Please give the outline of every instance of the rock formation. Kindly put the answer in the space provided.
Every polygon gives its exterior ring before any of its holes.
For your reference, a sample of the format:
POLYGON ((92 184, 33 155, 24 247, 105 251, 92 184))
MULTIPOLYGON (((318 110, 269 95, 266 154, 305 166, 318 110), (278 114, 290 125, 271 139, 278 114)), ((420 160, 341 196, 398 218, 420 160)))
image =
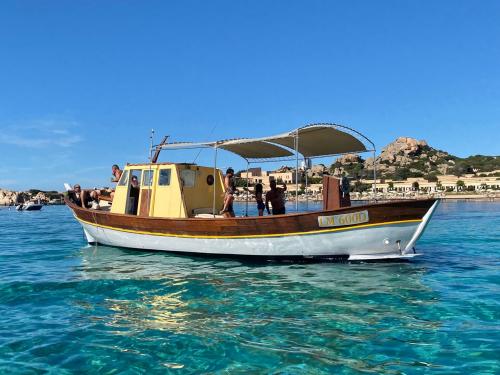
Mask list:
POLYGON ((355 154, 346 154, 337 158, 336 161, 337 162, 343 165, 347 164, 351 164, 356 163, 363 162, 363 160, 359 155, 355 154))
POLYGON ((38 192, 36 195, 31 198, 32 200, 36 201, 40 201, 42 203, 48 203, 49 201, 49 199, 44 192, 38 192))
MULTIPOLYGON (((476 155, 466 158, 460 158, 443 151, 433 148, 424 140, 419 140, 408 137, 399 137, 393 142, 386 146, 376 158, 375 162, 377 170, 377 175, 381 178, 401 180, 410 177, 429 177, 445 174, 461 175, 465 173, 478 173, 500 169, 500 157, 476 155)), ((338 157, 329 170, 333 173, 344 173, 353 178, 372 178, 374 159, 370 157, 364 160, 358 155, 348 154, 338 157)))
POLYGON ((5 206, 14 205, 20 202, 24 202, 25 194, 12 191, 1 189, 0 190, 0 204, 1 206, 5 206))
MULTIPOLYGON (((399 137, 393 142, 383 148, 381 153, 376 159, 376 166, 380 176, 389 178, 393 177, 399 173, 404 177, 417 176, 425 176, 431 174, 448 174, 453 167, 455 163, 454 161, 455 157, 445 152, 430 147, 425 140, 419 140, 408 137, 399 137)), ((373 169, 373 158, 367 158, 364 164, 364 169, 373 169)))
POLYGON ((323 164, 315 164, 317 165, 313 165, 309 170, 308 168, 307 174, 309 178, 314 177, 322 177, 324 173, 328 171, 327 167, 323 164))

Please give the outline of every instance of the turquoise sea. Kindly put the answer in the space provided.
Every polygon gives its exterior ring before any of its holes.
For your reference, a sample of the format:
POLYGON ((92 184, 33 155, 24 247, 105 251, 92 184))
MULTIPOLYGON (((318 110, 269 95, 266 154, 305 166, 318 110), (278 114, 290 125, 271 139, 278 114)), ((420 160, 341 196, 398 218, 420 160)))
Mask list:
POLYGON ((102 246, 90 247, 86 245, 80 228, 66 207, 45 207, 41 212, 18 212, 0 208, 0 374, 43 374, 99 373, 106 374, 269 374, 500 374, 500 202, 442 203, 417 248, 425 254, 410 262, 386 263, 297 263, 257 262, 172 255, 165 253, 142 252, 102 246))

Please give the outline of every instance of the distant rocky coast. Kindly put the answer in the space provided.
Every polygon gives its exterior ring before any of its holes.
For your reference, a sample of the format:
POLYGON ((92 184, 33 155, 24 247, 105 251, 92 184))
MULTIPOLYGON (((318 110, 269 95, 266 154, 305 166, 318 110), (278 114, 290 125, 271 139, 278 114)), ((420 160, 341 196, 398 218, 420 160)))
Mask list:
MULTIPOLYGON (((322 179, 324 174, 344 175, 350 179, 352 199, 371 199, 372 195, 384 199, 416 199, 430 196, 449 197, 455 199, 466 197, 484 197, 484 199, 497 199, 500 195, 500 156, 472 155, 464 159, 434 148, 425 141, 407 137, 399 137, 393 142, 384 147, 376 158, 369 157, 365 160, 361 155, 351 154, 343 155, 333 160, 329 167, 322 164, 313 165, 305 171, 299 169, 299 194, 305 194, 305 178, 307 173, 308 195, 313 195, 316 200, 321 200, 322 179), (376 170, 376 187, 373 183, 373 168, 375 164, 376 170)), ((255 183, 262 183, 267 190, 270 178, 287 183, 289 196, 293 200, 297 170, 293 167, 283 166, 275 171, 263 171, 259 168, 252 168, 247 171, 237 172, 243 197, 245 188, 249 182, 251 192, 255 183)), ((63 204, 63 194, 55 191, 42 191, 34 189, 27 191, 19 192, 0 189, 0 206, 13 205, 30 201, 39 201, 48 204, 63 204)))
POLYGON ((62 204, 63 194, 58 192, 52 191, 49 192, 45 191, 36 190, 32 190, 21 192, 12 191, 4 189, 0 189, 0 206, 10 206, 31 201, 39 201, 45 204, 62 204))

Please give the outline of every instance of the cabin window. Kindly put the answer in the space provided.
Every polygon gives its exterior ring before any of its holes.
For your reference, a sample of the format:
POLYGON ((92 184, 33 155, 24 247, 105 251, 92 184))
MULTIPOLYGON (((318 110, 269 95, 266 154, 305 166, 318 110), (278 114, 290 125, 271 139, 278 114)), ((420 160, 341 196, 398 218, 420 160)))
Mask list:
POLYGON ((208 185, 210 186, 214 184, 214 176, 210 174, 211 175, 208 175, 206 180, 208 185))
POLYGON ((154 171, 152 170, 145 170, 143 174, 143 186, 145 187, 149 187, 152 185, 153 175, 154 171))
POLYGON ((159 173, 159 180, 158 185, 161 186, 165 186, 170 185, 171 174, 171 170, 169 169, 161 169, 159 173))
POLYGON ((128 170, 125 170, 122 174, 120 179, 118 183, 118 186, 126 186, 128 181, 128 170))
POLYGON ((183 183, 183 186, 189 188, 194 187, 196 178, 196 171, 189 169, 185 169, 181 171, 181 179, 183 183))

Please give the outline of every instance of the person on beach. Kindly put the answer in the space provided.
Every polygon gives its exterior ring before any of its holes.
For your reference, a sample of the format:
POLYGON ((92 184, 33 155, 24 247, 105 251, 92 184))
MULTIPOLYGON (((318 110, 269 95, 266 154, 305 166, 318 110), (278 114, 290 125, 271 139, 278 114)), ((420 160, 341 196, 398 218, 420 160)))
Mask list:
POLYGON ((224 181, 224 186, 225 190, 224 197, 224 203, 223 210, 220 212, 226 217, 235 217, 233 206, 234 196, 236 192, 236 188, 234 180, 234 170, 231 168, 227 168, 226 175, 224 181))
POLYGON ((271 190, 266 193, 265 200, 265 204, 268 214, 270 214, 269 202, 272 206, 272 214, 275 215, 286 214, 285 205, 285 201, 284 194, 287 189, 286 185, 287 184, 283 183, 283 188, 278 188, 275 180, 270 180, 270 188, 271 190))
POLYGON ((263 199, 263 185, 259 183, 255 185, 255 198, 257 203, 258 215, 259 216, 263 216, 264 210, 266 206, 265 205, 263 199))

